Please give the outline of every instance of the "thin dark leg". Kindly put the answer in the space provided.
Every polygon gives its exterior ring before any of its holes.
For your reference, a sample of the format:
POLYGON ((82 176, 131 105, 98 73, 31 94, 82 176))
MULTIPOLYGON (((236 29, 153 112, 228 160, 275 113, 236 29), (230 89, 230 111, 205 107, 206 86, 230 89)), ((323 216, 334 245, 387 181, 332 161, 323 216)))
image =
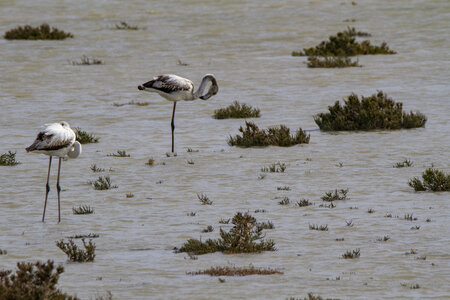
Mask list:
POLYGON ((49 181, 50 172, 52 159, 52 156, 50 156, 49 159, 48 173, 46 187, 46 194, 45 198, 43 214, 42 218, 42 222, 44 222, 46 209, 48 194, 50 190, 49 181))
POLYGON ((175 127, 174 122, 175 113, 176 105, 177 102, 175 100, 173 107, 172 119, 171 123, 172 135, 172 154, 174 151, 174 131, 175 127))
POLYGON ((60 179, 60 174, 62 158, 60 156, 59 161, 58 170, 57 179, 57 183, 56 188, 57 186, 58 205, 58 223, 59 223, 61 219, 60 214, 60 194, 61 188, 59 183, 60 179))

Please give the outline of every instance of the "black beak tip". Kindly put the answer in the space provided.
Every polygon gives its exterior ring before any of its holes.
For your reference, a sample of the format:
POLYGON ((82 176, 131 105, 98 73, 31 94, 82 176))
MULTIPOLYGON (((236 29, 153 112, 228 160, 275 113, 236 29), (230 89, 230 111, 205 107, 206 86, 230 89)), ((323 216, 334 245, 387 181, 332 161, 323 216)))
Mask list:
POLYGON ((140 90, 144 90, 144 87, 141 85, 139 85, 138 88, 140 90))

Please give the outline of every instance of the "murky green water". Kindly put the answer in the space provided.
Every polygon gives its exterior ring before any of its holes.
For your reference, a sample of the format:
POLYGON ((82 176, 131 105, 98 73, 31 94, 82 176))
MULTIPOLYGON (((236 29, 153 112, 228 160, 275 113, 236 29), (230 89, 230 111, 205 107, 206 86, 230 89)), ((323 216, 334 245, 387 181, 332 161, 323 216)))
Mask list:
POLYGON ((0 257, 0 268, 14 268, 17 261, 52 260, 65 265, 59 288, 87 300, 111 291, 115 299, 186 298, 284 299, 288 297, 304 297, 309 292, 335 298, 449 298, 449 193, 415 193, 406 183, 432 165, 449 173, 450 58, 449 23, 450 5, 448 1, 357 1, 357 6, 348 1, 90 1, 5 1, 0 2, 0 33, 23 24, 39 25, 44 21, 76 36, 64 41, 0 41, 0 152, 16 151, 20 166, 0 168, 0 247, 9 253, 0 257), (352 92, 367 96, 381 89, 409 110, 417 110, 429 117, 425 129, 329 134, 318 131, 312 117, 352 92), (46 224, 41 223, 47 160, 46 156, 26 154, 24 148, 30 144, 43 124, 64 120, 100 137, 100 143, 84 145, 82 157, 62 163, 62 222, 57 225, 56 178, 52 175, 46 224), (231 218, 237 211, 248 211, 260 221, 272 220, 276 229, 267 231, 267 237, 274 240, 278 251, 251 255, 204 254, 194 261, 185 254, 174 254, 172 248, 181 246, 188 238, 217 238, 221 219, 231 218), (235 100, 261 108, 262 117, 254 121, 263 128, 279 124, 311 130, 311 144, 287 148, 241 149, 227 146, 226 138, 244 124, 244 120, 216 120, 211 117, 214 110, 231 104, 235 100), (371 42, 375 45, 385 41, 398 55, 358 57, 364 68, 332 69, 307 69, 304 58, 290 56, 291 51, 312 46, 349 26, 372 33, 371 42), (183 102, 177 106, 175 142, 178 156, 169 158, 171 104, 156 95, 138 92, 137 85, 160 73, 173 73, 192 79, 197 86, 205 73, 214 73, 219 81, 220 93, 208 101, 183 102), (71 264, 54 243, 63 237, 98 232, 95 263, 71 264), (280 269, 283 275, 226 278, 225 284, 213 277, 185 275, 190 272, 215 266, 250 265, 280 269), (335 209, 320 208, 322 194, 337 188, 349 188, 349 200, 338 203, 335 209), (95 192, 86 182, 108 174, 119 189, 95 192), (260 168, 279 161, 287 164, 286 172, 259 180, 260 168), (105 64, 96 66, 73 66, 70 62, 84 55, 101 59, 105 64), (72 207, 84 204, 94 207, 95 215, 72 215, 72 207), (115 25, 122 21, 144 28, 136 31, 115 30, 115 25), (360 247, 361 257, 355 260, 341 259, 342 253, 360 247), (414 167, 397 169, 391 166, 407 158, 413 161, 414 167), (195 194, 206 193, 214 205, 201 205, 195 194), (106 154, 125 149, 131 158, 113 158, 106 154), (308 224, 328 225, 328 232, 309 231, 308 224), (304 197, 316 205, 300 208, 293 204, 304 197), (148 106, 113 106, 131 101, 150 102, 148 106), (288 196, 292 204, 282 207, 274 197, 288 196), (90 169, 92 164, 112 171, 94 175, 90 169), (201 233, 208 224, 216 228, 212 233, 201 233), (405 221, 404 214, 413 214, 419 220, 405 221), (145 164, 151 156, 156 160, 153 168, 145 164), (277 191, 278 186, 289 186, 291 191, 277 191), (417 255, 403 254, 416 248, 417 255), (387 243, 376 240, 389 235, 387 243), (188 147, 200 152, 186 152, 188 147), (352 219, 354 227, 345 226, 352 219))

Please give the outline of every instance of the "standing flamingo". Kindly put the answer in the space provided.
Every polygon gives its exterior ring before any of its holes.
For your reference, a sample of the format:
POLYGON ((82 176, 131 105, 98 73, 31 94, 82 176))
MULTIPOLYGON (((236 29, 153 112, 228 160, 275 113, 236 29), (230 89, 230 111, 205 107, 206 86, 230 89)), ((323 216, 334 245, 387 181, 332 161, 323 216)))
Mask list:
POLYGON ((140 90, 151 92, 155 92, 167 100, 174 102, 173 107, 171 126, 172 134, 172 154, 174 151, 174 131, 175 127, 174 122, 175 110, 177 101, 183 100, 186 101, 191 101, 199 98, 203 100, 206 100, 218 93, 218 85, 216 79, 213 74, 207 74, 204 76, 198 89, 194 93, 194 86, 191 80, 172 74, 167 74, 154 77, 153 79, 137 87, 140 90))
POLYGON ((58 206, 58 224, 61 220, 60 213, 60 194, 61 188, 59 183, 62 158, 67 155, 71 158, 77 158, 82 152, 81 144, 76 139, 76 135, 67 122, 63 121, 59 123, 46 124, 44 131, 39 132, 33 144, 25 149, 28 152, 32 152, 45 154, 49 156, 49 163, 46 187, 46 191, 42 221, 44 223, 47 202, 48 194, 50 190, 49 184, 49 180, 52 158, 53 155, 59 157, 59 161, 56 188, 57 186, 58 206))

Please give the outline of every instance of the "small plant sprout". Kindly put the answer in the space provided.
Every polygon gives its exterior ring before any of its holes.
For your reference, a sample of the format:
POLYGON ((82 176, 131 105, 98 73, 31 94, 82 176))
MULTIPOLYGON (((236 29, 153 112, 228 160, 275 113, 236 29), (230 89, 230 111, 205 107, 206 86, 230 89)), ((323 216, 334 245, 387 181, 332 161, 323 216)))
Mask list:
POLYGON ((241 104, 237 101, 234 101, 231 105, 225 108, 218 109, 214 111, 214 113, 213 117, 216 119, 241 118, 255 118, 260 117, 260 111, 258 108, 254 108, 246 104, 241 104))
POLYGON ((346 222, 346 226, 349 227, 353 227, 354 225, 352 218, 350 221, 344 221, 346 222))
POLYGON ((38 27, 34 27, 27 25, 23 26, 25 27, 20 26, 8 31, 4 34, 4 38, 8 40, 18 39, 25 40, 63 40, 67 38, 73 38, 73 35, 57 29, 58 28, 52 27, 51 30, 49 24, 44 23, 38 27))
POLYGON ((398 162, 394 165, 393 166, 394 168, 398 168, 409 167, 413 166, 413 165, 412 161, 411 161, 407 159, 403 160, 405 161, 399 162, 398 162))
POLYGON ((405 214, 404 217, 405 220, 412 221, 418 220, 418 219, 417 217, 413 217, 413 214, 405 214))
POLYGON ((197 196, 202 205, 211 205, 213 204, 213 200, 212 202, 207 195, 202 193, 203 194, 197 194, 197 196))
POLYGON ((335 241, 343 241, 346 239, 342 238, 336 238, 335 241))
POLYGON ((319 207, 331 208, 335 208, 337 206, 332 202, 328 203, 330 204, 320 204, 319 207))
POLYGON ((104 168, 100 168, 96 166, 98 165, 94 164, 92 165, 91 165, 90 169, 95 173, 104 172, 105 170, 104 168))
POLYGON ((1 249, 0 250, 0 255, 6 255, 7 254, 7 250, 1 249))
POLYGON ((257 125, 252 122, 247 122, 246 120, 245 125, 246 128, 240 127, 238 131, 242 133, 242 136, 238 135, 234 137, 230 136, 227 143, 231 146, 248 147, 263 147, 271 145, 285 147, 289 147, 298 144, 308 144, 311 136, 300 128, 298 130, 294 135, 290 135, 290 129, 283 125, 276 127, 272 127, 268 129, 259 129, 257 125))
POLYGON ((98 137, 94 136, 94 135, 82 130, 81 128, 77 127, 74 130, 76 134, 76 139, 80 144, 97 143, 98 143, 99 139, 98 137))
POLYGON ((265 167, 261 168, 261 172, 268 173, 268 172, 273 173, 284 173, 286 169, 286 165, 287 164, 278 162, 272 164, 267 167, 265 167))
POLYGON ((257 209, 253 212, 258 213, 264 213, 267 211, 264 209, 257 209))
POLYGON ((412 230, 419 230, 421 226, 417 225, 410 228, 412 230))
POLYGON ((130 25, 126 22, 120 22, 120 24, 116 24, 115 27, 118 30, 138 30, 138 26, 132 26, 130 25))
POLYGON ((80 205, 82 206, 72 208, 73 214, 77 215, 86 214, 90 214, 94 213, 94 209, 87 205, 80 205))
POLYGON ((107 155, 107 156, 116 157, 130 157, 131 155, 126 153, 126 151, 124 150, 117 150, 117 153, 112 153, 107 155))
POLYGON ((200 275, 221 276, 238 276, 259 275, 263 275, 284 274, 278 270, 267 268, 269 269, 261 268, 257 268, 251 265, 248 267, 234 267, 236 266, 230 267, 213 267, 208 269, 195 272, 188 272, 187 275, 200 275))
POLYGON ((187 216, 192 216, 190 217, 196 216, 196 212, 190 211, 192 212, 187 213, 187 216))
POLYGON ((290 200, 289 197, 283 197, 282 200, 279 201, 278 204, 283 205, 288 205, 290 204, 290 200))
POLYGON ((420 180, 420 178, 416 177, 412 179, 408 182, 409 186, 413 187, 415 191, 428 191, 437 192, 446 191, 450 191, 450 173, 445 173, 439 170, 432 168, 428 168, 422 173, 422 177, 423 181, 420 180))
POLYGON ((265 178, 266 178, 267 174, 261 173, 260 175, 259 173, 258 179, 261 180, 265 178))
POLYGON ((278 185, 277 190, 282 191, 280 190, 288 191, 292 189, 288 186, 279 186, 278 185))
POLYGON ((385 235, 385 236, 381 238, 377 238, 377 241, 381 242, 385 242, 389 240, 391 238, 387 235, 385 235))
POLYGON ((348 251, 347 251, 341 256, 345 259, 350 259, 359 258, 360 256, 360 250, 359 248, 354 250, 348 251))
POLYGON ((416 249, 411 249, 410 251, 406 252, 405 251, 405 255, 414 255, 418 253, 416 249))
POLYGON ((153 166, 155 162, 156 161, 152 158, 149 158, 147 162, 146 161, 146 165, 151 166, 153 166))
POLYGON ((262 230, 265 229, 273 229, 275 228, 274 224, 270 221, 265 221, 267 222, 258 222, 257 224, 258 228, 262 230))
POLYGON ((7 151, 9 152, 7 153, 1 154, 0 157, 0 166, 14 166, 18 164, 20 164, 20 162, 16 161, 15 156, 16 156, 16 152, 7 151))
POLYGON ((392 218, 392 214, 390 213, 387 214, 383 217, 388 218, 392 218))
POLYGON ((188 154, 189 153, 199 152, 199 150, 195 150, 189 147, 187 149, 188 154))
POLYGON ((309 229, 312 230, 324 231, 328 231, 328 225, 321 225, 313 224, 309 224, 309 229))
POLYGON ((375 210, 371 208, 369 208, 367 212, 370 213, 370 214, 375 212, 375 210))
POLYGON ((187 164, 194 165, 194 161, 192 159, 188 159, 190 160, 187 160, 187 164))
POLYGON ((81 56, 80 60, 76 61, 76 60, 71 61, 71 64, 75 66, 79 66, 96 65, 100 65, 105 63, 101 60, 93 57, 89 57, 85 55, 84 55, 82 56, 81 56))
POLYGON ((214 227, 210 225, 208 226, 204 229, 201 231, 204 233, 212 232, 214 229, 214 227))
POLYGON ((62 240, 56 242, 57 247, 61 249, 68 257, 70 261, 77 262, 92 262, 95 257, 95 250, 96 246, 92 242, 91 238, 87 244, 83 238, 81 238, 85 251, 77 246, 72 239, 69 239, 67 243, 62 240))
POLYGON ((330 202, 338 200, 346 200, 347 198, 347 194, 349 190, 350 189, 343 189, 337 190, 336 188, 336 190, 328 192, 323 196, 320 198, 324 201, 330 202))
POLYGON ((70 239, 76 239, 87 238, 91 239, 100 237, 99 236, 99 234, 94 233, 91 233, 87 234, 82 234, 66 237, 70 239))
POLYGON ((119 187, 117 185, 113 185, 111 184, 111 180, 109 176, 104 176, 106 177, 101 176, 95 181, 91 182, 91 183, 95 190, 106 190, 119 187))
POLYGON ((297 200, 296 205, 300 207, 304 207, 312 205, 313 203, 311 202, 307 199, 302 199, 298 201, 297 200))
POLYGON ((223 218, 219 220, 219 224, 229 224, 230 220, 231 221, 230 217, 229 219, 223 219, 223 218))
POLYGON ((133 198, 134 196, 134 194, 132 193, 127 193, 126 196, 126 198, 133 198))

